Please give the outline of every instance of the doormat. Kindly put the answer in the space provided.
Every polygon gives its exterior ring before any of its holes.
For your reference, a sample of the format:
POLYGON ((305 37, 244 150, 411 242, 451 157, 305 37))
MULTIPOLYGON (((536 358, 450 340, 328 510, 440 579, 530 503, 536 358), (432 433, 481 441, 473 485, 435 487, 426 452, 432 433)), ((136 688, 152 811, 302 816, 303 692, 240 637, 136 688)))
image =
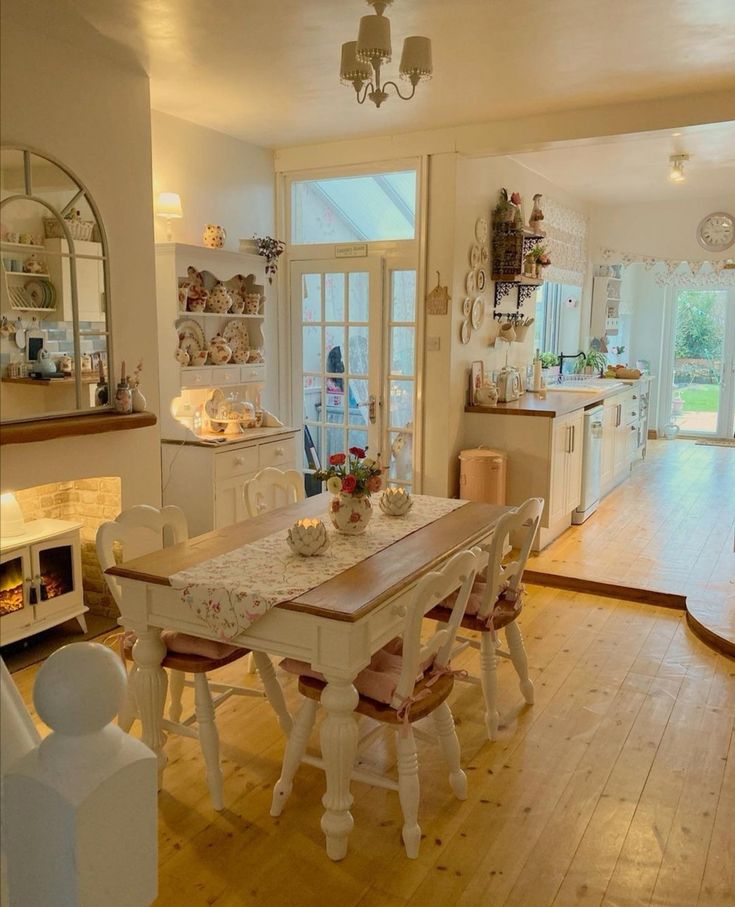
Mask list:
POLYGON ((707 440, 704 439, 696 441, 696 445, 705 446, 734 447, 735 447, 735 439, 715 439, 707 440))
POLYGON ((0 648, 0 655, 11 674, 44 660, 61 647, 70 643, 93 640, 101 636, 107 636, 119 626, 114 618, 88 612, 85 614, 87 626, 87 634, 82 633, 76 618, 0 648))

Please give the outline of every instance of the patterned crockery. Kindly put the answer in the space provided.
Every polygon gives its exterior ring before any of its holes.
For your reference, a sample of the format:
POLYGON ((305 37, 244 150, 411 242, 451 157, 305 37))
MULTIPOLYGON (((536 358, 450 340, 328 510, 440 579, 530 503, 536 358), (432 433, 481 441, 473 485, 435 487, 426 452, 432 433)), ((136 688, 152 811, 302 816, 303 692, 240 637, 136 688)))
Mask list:
POLYGON ((223 365, 229 362, 232 357, 232 349, 227 343, 221 335, 217 334, 210 342, 209 347, 209 354, 214 365, 223 365))
POLYGON ((200 367, 205 365, 207 361, 209 354, 207 350, 202 350, 192 354, 190 357, 190 365, 200 367))
POLYGON ((190 359, 189 353, 185 350, 181 348, 177 348, 175 354, 176 361, 181 365, 185 366, 189 365, 190 359))
POLYGON ((203 235, 203 244, 210 248, 223 248, 226 238, 226 231, 224 227, 212 224, 206 224, 203 235))
POLYGON ((260 307, 260 302, 261 298, 260 294, 254 293, 256 294, 245 294, 244 300, 245 310, 247 314, 255 315, 259 313, 260 307))
POLYGON ((187 309, 191 312, 202 312, 206 310, 208 297, 207 291, 201 291, 193 295, 189 294, 187 301, 187 309))
POLYGON ((239 293, 233 293, 232 295, 233 299, 230 311, 233 314, 242 314, 244 310, 245 305, 245 301, 239 293))
POLYGON ((257 349, 255 350, 250 350, 248 354, 247 363, 261 363, 265 362, 263 352, 257 349))
POLYGON ((218 282, 209 295, 206 307, 207 312, 222 314, 226 314, 232 306, 233 300, 232 295, 225 285, 218 282))

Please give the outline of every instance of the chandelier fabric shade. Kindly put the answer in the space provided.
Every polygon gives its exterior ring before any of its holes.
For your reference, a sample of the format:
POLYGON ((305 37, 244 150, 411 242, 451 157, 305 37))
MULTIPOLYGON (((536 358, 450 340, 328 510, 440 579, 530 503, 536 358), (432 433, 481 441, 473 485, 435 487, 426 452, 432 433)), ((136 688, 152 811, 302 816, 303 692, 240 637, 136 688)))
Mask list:
POLYGON ((410 36, 405 38, 399 69, 401 77, 408 79, 426 79, 431 77, 433 71, 432 62, 431 39, 421 36, 410 36))
POLYGON ((358 35, 356 52, 358 60, 367 63, 378 60, 384 63, 390 62, 392 53, 390 27, 390 20, 381 15, 368 15, 361 18, 358 35))
POLYGON ((357 57, 356 51, 357 41, 343 43, 342 48, 340 72, 340 78, 343 83, 348 84, 367 81, 371 78, 372 72, 371 67, 366 63, 361 62, 357 57))
POLYGON ((358 104, 369 100, 378 108, 388 99, 390 90, 401 100, 409 100, 414 97, 419 82, 432 76, 433 71, 431 43, 429 38, 415 35, 406 37, 403 43, 399 72, 401 78, 410 81, 410 90, 403 93, 396 81, 386 80, 382 70, 383 65, 391 61, 392 51, 390 22, 383 12, 394 0, 366 0, 375 10, 374 14, 361 17, 359 27, 357 41, 343 43, 341 51, 340 77, 342 82, 353 86, 358 104))

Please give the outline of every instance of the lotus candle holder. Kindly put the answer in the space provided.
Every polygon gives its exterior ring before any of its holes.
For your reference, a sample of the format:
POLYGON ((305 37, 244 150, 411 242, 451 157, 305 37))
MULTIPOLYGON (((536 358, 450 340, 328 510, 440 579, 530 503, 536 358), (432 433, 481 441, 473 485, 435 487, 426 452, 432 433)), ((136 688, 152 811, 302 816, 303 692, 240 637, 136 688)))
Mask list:
POLYGON ((380 499, 380 507, 383 512, 390 516, 403 516, 407 514, 413 505, 413 500, 410 494, 401 487, 395 488, 392 487, 385 490, 380 499))
POLYGON ((305 557, 316 556, 323 554, 329 546, 329 540, 326 528, 322 521, 316 518, 312 519, 300 519, 288 530, 287 543, 293 552, 305 557))

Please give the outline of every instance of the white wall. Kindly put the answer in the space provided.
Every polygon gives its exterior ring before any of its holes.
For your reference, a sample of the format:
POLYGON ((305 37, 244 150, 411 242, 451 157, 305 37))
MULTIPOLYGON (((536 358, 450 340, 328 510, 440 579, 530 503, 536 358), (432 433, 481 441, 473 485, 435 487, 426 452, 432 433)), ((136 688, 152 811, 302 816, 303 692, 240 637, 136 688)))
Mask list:
MULTIPOLYGON (((64 0, 51 7, 33 0, 4 0, 2 7, 2 51, 0 59, 2 88, 3 142, 25 144, 58 158, 85 182, 99 208, 109 239, 111 286, 110 290, 116 362, 144 360, 143 387, 151 411, 158 412, 157 351, 151 196, 150 113, 148 80, 145 73, 130 66, 100 35, 84 23, 64 0)), ((121 475, 124 504, 160 502, 160 456, 158 427, 135 431, 1 447, 2 489, 20 488, 53 481, 100 475, 121 475)))
MULTIPOLYGON (((173 240, 177 242, 201 245, 204 224, 214 223, 225 227, 227 234, 226 248, 237 251, 239 238, 251 239, 253 235, 274 235, 275 225, 274 181, 274 156, 271 150, 245 143, 226 135, 157 111, 152 111, 151 120, 153 172, 153 192, 172 191, 181 194, 183 219, 172 221, 173 240)), ((166 238, 165 222, 157 217, 155 227, 156 242, 164 242, 166 238)))
MULTIPOLYGON (((489 282, 485 294, 487 312, 483 324, 466 345, 460 342, 460 329, 463 319, 462 302, 466 295, 465 278, 470 267, 468 256, 474 240, 475 221, 481 216, 490 217, 501 187, 520 192, 524 200, 524 216, 530 215, 530 201, 534 193, 540 192, 584 213, 585 204, 517 162, 505 156, 477 157, 442 156, 456 161, 455 174, 447 173, 441 190, 432 179, 429 207, 429 250, 427 272, 432 276, 437 269, 445 273, 448 257, 452 268, 450 315, 444 320, 441 353, 428 352, 426 359, 424 418, 426 427, 424 460, 426 471, 425 489, 429 493, 454 495, 458 487, 458 455, 462 445, 462 425, 467 394, 467 374, 473 360, 483 360, 486 371, 502 368, 508 351, 508 362, 521 368, 531 361, 533 354, 533 331, 529 330, 525 342, 512 344, 509 352, 501 341, 492 348, 489 344, 498 329, 492 318, 493 283, 489 282), (452 189, 454 201, 452 214, 452 189)), ((533 315, 536 300, 534 296, 524 303, 523 311, 533 315)), ((440 320, 435 316, 428 319, 427 336, 438 333, 431 323, 440 320)))

